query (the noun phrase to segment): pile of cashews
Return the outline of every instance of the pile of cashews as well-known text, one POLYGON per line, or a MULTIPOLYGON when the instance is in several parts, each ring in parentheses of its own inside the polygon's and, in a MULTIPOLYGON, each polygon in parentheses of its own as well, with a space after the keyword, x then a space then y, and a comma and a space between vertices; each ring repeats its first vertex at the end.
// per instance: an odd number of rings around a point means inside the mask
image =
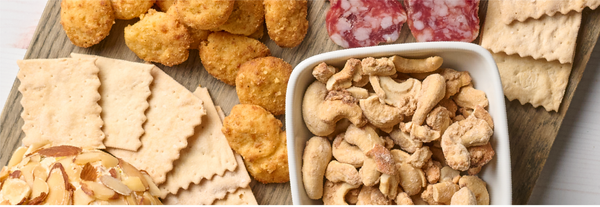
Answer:
POLYGON ((325 205, 345 205, 349 204, 366 205, 421 204, 486 205, 490 203, 486 183, 476 175, 496 155, 490 143, 494 125, 491 116, 486 110, 488 103, 485 93, 474 88, 469 73, 441 67, 444 60, 438 55, 422 59, 408 59, 395 55, 390 57, 354 59, 347 60, 342 70, 322 62, 315 67, 312 74, 316 79, 305 91, 302 106, 303 118, 307 127, 315 136, 308 140, 304 149, 302 165, 302 176, 304 188, 310 199, 322 199, 325 205))

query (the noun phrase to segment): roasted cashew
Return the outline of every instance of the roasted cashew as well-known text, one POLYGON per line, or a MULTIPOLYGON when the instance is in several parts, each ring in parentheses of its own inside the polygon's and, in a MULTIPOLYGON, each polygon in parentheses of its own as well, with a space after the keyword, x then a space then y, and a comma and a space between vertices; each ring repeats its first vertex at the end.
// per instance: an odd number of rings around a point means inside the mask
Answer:
POLYGON ((345 89, 347 91, 351 93, 353 97, 354 97, 357 99, 365 99, 369 97, 369 93, 368 90, 363 88, 352 86, 352 87, 345 89))
POLYGON ((314 136, 306 142, 306 146, 304 150, 303 158, 302 173, 302 177, 305 190, 309 198, 314 199, 318 199, 322 197, 323 193, 323 178, 325 174, 327 166, 332 157, 331 148, 329 142, 326 138, 314 136))
POLYGON ((385 57, 376 59, 372 57, 366 57, 368 58, 364 58, 361 62, 362 67, 362 71, 365 75, 374 76, 390 76, 396 74, 396 69, 394 63, 391 59, 385 57))
POLYGON ((479 146, 469 147, 468 149, 470 157, 470 167, 468 171, 468 175, 473 175, 478 174, 482 167, 483 166, 488 163, 492 160, 495 154, 495 152, 492 147, 490 142, 487 143, 487 144, 479 146))
POLYGON ((409 157, 408 162, 416 168, 422 168, 426 163, 426 162, 430 160, 432 155, 432 152, 430 151, 428 146, 423 146, 425 147, 419 148, 409 157))
POLYGON ((454 183, 450 182, 442 182, 435 184, 432 186, 433 192, 433 200, 438 203, 449 204, 454 193, 460 189, 458 185, 454 183))
POLYGON ((397 71, 401 73, 421 73, 432 72, 436 70, 441 66, 443 62, 442 58, 438 56, 434 56, 423 59, 408 59, 395 55, 390 58, 394 63, 397 71))
POLYGON ((327 166, 325 173, 325 178, 330 181, 335 183, 340 182, 344 182, 353 185, 359 185, 362 183, 358 172, 354 166, 348 164, 337 162, 339 161, 332 160, 327 166))
POLYGON ((438 106, 432 110, 428 115, 427 119, 426 120, 426 124, 431 127, 432 130, 439 131, 442 135, 452 122, 451 118, 450 117, 451 113, 445 107, 441 106, 438 106))
POLYGON ((454 118, 458 109, 458 107, 455 102, 451 99, 448 99, 444 98, 437 104, 440 106, 442 106, 446 108, 450 113, 450 117, 451 119, 454 118))
POLYGON ((449 182, 458 183, 458 182, 460 178, 460 172, 456 170, 455 170, 448 166, 444 166, 440 171, 440 182, 449 182))
POLYGON ((437 74, 432 74, 427 77, 423 82, 418 97, 417 107, 412 119, 413 124, 418 125, 422 125, 425 120, 427 115, 443 98, 445 94, 446 88, 445 80, 441 75, 437 74))
POLYGON ((379 181, 379 180, 381 173, 376 168, 375 160, 371 159, 373 158, 365 158, 363 166, 360 168, 359 173, 360 176, 362 181, 365 186, 372 186, 376 185, 379 181))
POLYGON ((410 164, 405 162, 399 164, 400 185, 408 195, 415 195, 419 193, 423 187, 425 187, 427 183, 424 173, 421 169, 415 168, 410 164))
POLYGON ((392 78, 384 76, 370 76, 370 82, 375 92, 379 98, 382 103, 388 104, 400 109, 402 114, 405 116, 409 116, 413 115, 417 107, 417 98, 418 94, 421 89, 421 82, 415 79, 409 79, 401 83, 396 82, 392 78))
POLYGON ((342 163, 346 163, 351 165, 357 168, 362 166, 364 161, 365 157, 364 153, 356 146, 350 144, 344 140, 344 134, 339 134, 333 142, 332 149, 332 153, 334 158, 338 161, 342 163))
POLYGON ((397 197, 399 182, 399 176, 397 175, 382 174, 380 178, 379 190, 382 193, 387 197, 393 199, 396 195, 397 197))
POLYGON ((451 199, 450 205, 477 205, 477 202, 475 194, 466 187, 463 187, 455 193, 454 194, 451 199))
POLYGON ((360 185, 354 185, 342 182, 336 183, 330 182, 332 181, 326 180, 324 186, 324 190, 323 201, 325 205, 348 205, 345 201, 345 197, 348 192, 353 189, 360 187, 360 185))
POLYGON ((466 71, 459 72, 455 70, 447 68, 443 68, 445 69, 440 69, 440 74, 445 78, 446 82, 446 91, 445 98, 447 99, 459 92, 460 88, 462 87, 470 84, 472 79, 471 78, 468 71, 467 73, 466 71))
POLYGON ((334 67, 326 64, 327 63, 322 62, 313 68, 312 74, 318 81, 324 83, 325 85, 331 76, 333 76, 337 71, 338 70, 334 67))
POLYGON ((358 127, 355 125, 350 125, 347 129, 344 136, 344 140, 349 143, 353 145, 358 146, 362 151, 365 154, 375 147, 375 145, 384 145, 384 140, 380 137, 372 126, 368 125, 362 127, 358 127))
POLYGON ((477 205, 489 205, 489 195, 488 191, 486 187, 486 182, 480 179, 479 177, 475 176, 464 176, 460 178, 459 183, 460 187, 466 187, 475 194, 476 199, 477 201, 477 205))
POLYGON ((395 200, 397 205, 415 205, 415 204, 411 198, 410 198, 406 192, 399 192, 396 197, 395 200))
POLYGON ((441 174, 441 170, 442 166, 441 163, 432 159, 430 159, 427 163, 424 170, 427 180, 430 184, 437 183, 440 179, 441 174))
POLYGON ((441 137, 440 131, 434 130, 429 127, 430 126, 424 125, 415 125, 413 122, 410 136, 411 134, 411 138, 425 143, 431 142, 437 140, 441 137))
POLYGON ((390 138, 391 137, 395 144, 399 145, 401 149, 405 151, 410 153, 414 153, 416 149, 421 147, 423 142, 410 138, 410 134, 403 131, 397 128, 398 129, 394 129, 390 134, 390 138))
POLYGON ((391 205, 391 201, 385 197, 385 195, 380 192, 378 188, 368 186, 364 186, 361 190, 358 197, 358 201, 355 205, 391 205))
POLYGON ((391 153, 394 160, 397 164, 400 163, 408 162, 408 159, 409 161, 411 155, 406 152, 397 149, 393 149, 389 152, 391 153))
POLYGON ((472 88, 474 87, 470 85, 468 86, 462 87, 460 91, 453 98, 453 99, 458 106, 473 109, 478 105, 484 108, 488 106, 488 100, 486 96, 485 92, 472 88))
POLYGON ((429 184, 426 188, 421 194, 421 196, 422 200, 426 202, 429 205, 442 205, 442 203, 440 203, 436 202, 433 198, 433 184, 429 184))
POLYGON ((400 109, 380 102, 378 96, 372 96, 366 99, 361 99, 359 102, 360 107, 363 111, 363 113, 367 120, 374 126, 383 129, 392 129, 393 126, 396 125, 402 121, 404 117, 401 113, 400 109))
POLYGON ((359 106, 355 103, 344 102, 344 99, 340 100, 325 100, 328 93, 324 84, 317 81, 314 81, 307 89, 303 98, 302 111, 304 120, 307 127, 312 133, 318 136, 326 136, 335 131, 336 122, 343 118, 347 118, 352 123, 359 126, 366 124, 366 119, 363 118, 362 111, 359 106))
POLYGON ((396 168, 394 160, 389 150, 382 145, 380 144, 376 144, 370 151, 366 153, 367 157, 371 158, 375 161, 377 170, 383 173, 392 175, 396 175, 396 168))
POLYGON ((446 131, 442 137, 441 146, 448 165, 454 169, 461 171, 468 170, 470 165, 470 158, 467 147, 483 145, 487 143, 492 135, 493 131, 489 126, 486 121, 479 119, 472 115, 466 119, 452 124, 446 131))
POLYGON ((346 194, 345 199, 349 205, 355 205, 358 201, 358 196, 360 192, 361 188, 356 188, 351 190, 346 194))
POLYGON ((348 88, 352 86, 352 81, 353 77, 357 72, 361 71, 361 61, 357 59, 350 59, 348 60, 347 60, 345 65, 343 69, 339 72, 333 75, 327 80, 326 85, 327 90, 333 90, 344 89, 348 88))

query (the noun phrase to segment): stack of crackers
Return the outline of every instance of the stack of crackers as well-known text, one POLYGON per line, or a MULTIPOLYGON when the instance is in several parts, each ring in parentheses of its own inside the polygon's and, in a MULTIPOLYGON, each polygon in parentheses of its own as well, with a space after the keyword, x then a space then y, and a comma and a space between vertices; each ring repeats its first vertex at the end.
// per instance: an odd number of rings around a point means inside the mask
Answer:
POLYGON ((154 65, 138 63, 83 54, 71 54, 72 58, 24 60, 18 62, 20 69, 18 77, 21 82, 19 90, 22 94, 23 111, 21 115, 24 121, 23 129, 26 135, 22 145, 70 145, 88 149, 104 149, 117 157, 130 163, 139 169, 147 172, 159 186, 161 196, 164 204, 257 204, 249 185, 251 180, 239 155, 233 153, 221 131, 223 115, 214 104, 206 88, 199 88, 192 93, 154 65))
POLYGON ((564 95, 573 64, 577 37, 579 30, 582 16, 581 11, 587 7, 594 9, 600 5, 600 0, 539 0, 535 1, 513 0, 489 0, 486 18, 483 28, 481 40, 481 46, 491 51, 498 67, 505 95, 511 101, 517 99, 522 104, 530 103, 535 107, 542 106, 548 111, 558 111, 564 95))

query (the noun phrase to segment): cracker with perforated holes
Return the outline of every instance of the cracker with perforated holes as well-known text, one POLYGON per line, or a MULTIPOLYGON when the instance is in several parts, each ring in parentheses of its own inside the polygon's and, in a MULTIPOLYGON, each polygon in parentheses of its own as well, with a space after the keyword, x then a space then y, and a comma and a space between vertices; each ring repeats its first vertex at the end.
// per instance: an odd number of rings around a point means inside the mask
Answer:
POLYGON ((254 195, 250 187, 251 186, 248 186, 244 188, 241 188, 232 193, 228 193, 225 198, 214 201, 215 202, 211 205, 258 205, 258 204, 254 195))
POLYGON ((600 4, 600 0, 529 0, 502 0, 500 5, 501 11, 508 11, 503 13, 502 19, 504 24, 508 24, 515 20, 523 22, 529 18, 538 19, 544 15, 553 16, 558 13, 565 14, 569 13, 571 11, 581 12, 584 8, 588 7, 593 10, 597 8, 600 4))
POLYGON ((154 65, 133 62, 90 55, 71 53, 72 58, 97 58, 96 65, 100 70, 98 74, 101 84, 98 91, 102 97, 98 103, 102 108, 101 117, 104 122, 102 129, 105 134, 104 144, 109 147, 135 151, 141 146, 140 136, 145 132, 142 125, 146 120, 145 111, 148 107, 147 99, 151 94, 149 86, 153 79, 150 72, 154 65))
POLYGON ((181 190, 176 194, 169 194, 163 201, 164 204, 169 205, 210 205, 216 200, 225 198, 228 193, 233 193, 238 189, 248 187, 251 180, 249 175, 244 165, 242 157, 236 153, 235 155, 238 166, 235 171, 228 171, 222 176, 215 175, 211 180, 204 179, 198 184, 191 184, 187 190, 181 190))
POLYGON ((214 175, 221 176, 227 171, 234 171, 238 165, 226 138, 221 131, 222 123, 207 88, 201 88, 199 86, 193 94, 201 100, 202 100, 207 114, 202 119, 202 124, 196 127, 194 135, 188 139, 188 147, 181 151, 181 155, 179 159, 175 161, 173 170, 167 174, 167 178, 166 182, 159 186, 163 198, 168 194, 176 194, 180 188, 187 189, 191 183, 198 184, 202 180, 211 179, 214 175))
POLYGON ((196 97, 187 89, 157 67, 153 67, 151 73, 154 79, 150 87, 152 94, 148 100, 149 107, 146 113, 147 120, 143 126, 145 132, 140 139, 143 145, 135 152, 112 148, 106 149, 112 154, 130 163, 140 170, 145 170, 153 179, 155 183, 160 184, 165 182, 168 172, 172 170, 174 161, 178 159, 180 155, 180 151, 188 145, 187 139, 194 134, 194 128, 201 123, 202 118, 206 113, 201 100, 196 97))
POLYGON ((558 111, 560 105, 562 101, 568 82, 570 73, 572 68, 572 64, 561 64, 556 61, 548 62, 544 60, 535 60, 530 57, 523 58, 516 55, 507 55, 503 53, 492 54, 497 64, 505 96, 511 101, 517 99, 522 104, 530 103, 535 107, 542 106, 548 111, 558 111))
POLYGON ((22 128, 26 135, 23 141, 24 145, 51 143, 55 145, 72 145, 84 148, 105 148, 103 141, 105 136, 101 129, 103 122, 100 115, 102 109, 97 103, 100 98, 98 91, 100 84, 98 76, 99 69, 95 64, 96 59, 62 58, 64 59, 45 59, 23 60, 16 61, 20 68, 17 76, 21 83, 18 88, 22 95, 21 103, 23 110, 21 116, 25 122, 22 128))
POLYGON ((484 24, 481 42, 481 46, 496 53, 501 52, 507 53, 508 55, 517 54, 523 57, 530 56, 536 59, 545 59, 549 61, 557 60, 561 63, 572 63, 574 56, 577 36, 581 22, 582 13, 557 14, 553 16, 544 16, 538 19, 529 19, 523 22, 514 22, 508 25, 502 23, 502 11, 499 5, 502 1, 489 1, 486 19, 484 24))

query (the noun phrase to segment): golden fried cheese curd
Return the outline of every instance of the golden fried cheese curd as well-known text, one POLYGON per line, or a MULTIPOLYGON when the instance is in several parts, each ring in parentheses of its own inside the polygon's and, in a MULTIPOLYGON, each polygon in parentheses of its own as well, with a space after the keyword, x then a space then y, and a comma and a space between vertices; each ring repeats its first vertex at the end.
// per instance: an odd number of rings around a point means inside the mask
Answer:
POLYGON ((265 12, 265 21, 267 26, 267 30, 270 37, 275 43, 281 47, 291 48, 299 45, 303 41, 308 29, 307 10, 307 0, 264 0, 265 12))
POLYGON ((189 48, 191 41, 190 35, 184 25, 179 22, 173 13, 168 13, 158 12, 151 8, 146 15, 141 15, 141 20, 134 24, 126 27, 124 33, 126 45, 140 58, 149 62, 157 62, 167 66, 171 66, 179 64, 187 60, 189 55, 189 48))
POLYGON ((92 1, 82 0, 63 0, 61 3, 61 20, 60 22, 66 34, 73 44, 77 46, 87 48, 99 43, 101 41, 109 34, 115 19, 110 0, 96 0, 92 1))
POLYGON ((222 25, 216 28, 217 31, 222 30, 226 31, 233 34, 237 34, 247 36, 252 35, 256 31, 257 31, 264 21, 264 7, 262 1, 254 0, 235 0, 233 11, 226 22, 222 25))
POLYGON ((274 115, 280 115, 285 113, 285 101, 287 84, 292 71, 292 67, 290 64, 279 58, 268 56, 270 57, 257 58, 246 62, 240 66, 236 80, 236 90, 240 103, 249 104, 256 104, 266 109, 274 115))
POLYGON ((118 19, 129 20, 138 17, 142 14, 146 13, 154 4, 156 0, 111 0, 112 6, 115 13, 115 18, 118 19))
POLYGON ((206 30, 213 29, 223 24, 227 21, 233 10, 234 6, 234 0, 177 0, 173 6, 176 8, 179 19, 182 22, 186 25, 193 28, 206 30))
POLYGON ((267 46, 258 40, 243 36, 230 34, 226 32, 215 32, 208 35, 208 41, 201 42, 200 49, 200 55, 201 61, 207 72, 216 78, 230 85, 235 85, 235 82, 240 66, 247 61, 259 57, 264 57, 270 55, 270 51, 267 46))

